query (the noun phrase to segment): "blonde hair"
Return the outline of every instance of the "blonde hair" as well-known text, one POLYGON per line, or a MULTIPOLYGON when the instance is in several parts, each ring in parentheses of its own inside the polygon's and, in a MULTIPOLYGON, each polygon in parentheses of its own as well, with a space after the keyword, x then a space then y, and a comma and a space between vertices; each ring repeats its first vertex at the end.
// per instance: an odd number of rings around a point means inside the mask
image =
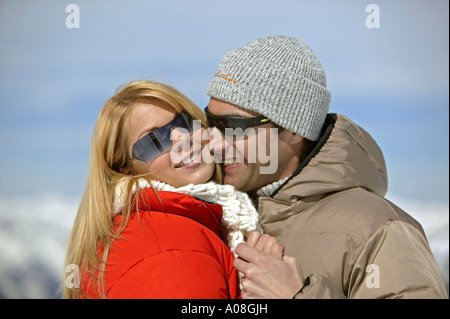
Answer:
MULTIPOLYGON (((115 93, 104 105, 98 117, 93 134, 88 175, 85 189, 68 243, 65 261, 64 270, 69 265, 77 265, 80 270, 80 277, 87 272, 91 279, 88 285, 92 284, 99 297, 105 298, 104 283, 103 277, 110 245, 120 234, 126 226, 133 207, 133 197, 132 188, 143 175, 134 175, 130 156, 129 133, 126 128, 126 122, 136 103, 150 103, 156 99, 168 104, 179 113, 184 111, 190 114, 193 119, 200 120, 203 126, 207 128, 207 122, 204 113, 188 98, 177 90, 165 84, 152 81, 135 81, 118 88, 115 93), (123 219, 117 230, 114 229, 113 216, 115 188, 119 180, 126 180, 126 208, 122 211, 123 219), (103 254, 99 256, 101 249, 103 254)), ((65 285, 63 291, 63 298, 73 298, 86 297, 86 287, 76 288, 70 288, 65 285)), ((220 170, 216 168, 213 180, 220 181, 220 170)), ((134 196, 136 206, 139 196, 134 196)), ((83 283, 82 276, 79 282, 83 283)))

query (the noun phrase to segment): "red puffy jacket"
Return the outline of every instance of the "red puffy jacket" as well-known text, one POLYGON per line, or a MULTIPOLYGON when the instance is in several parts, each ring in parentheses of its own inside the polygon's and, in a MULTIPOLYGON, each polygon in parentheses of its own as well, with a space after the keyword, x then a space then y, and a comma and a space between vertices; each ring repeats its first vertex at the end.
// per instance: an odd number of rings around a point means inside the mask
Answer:
MULTIPOLYGON (((223 241, 223 234, 220 222, 222 215, 222 207, 217 204, 206 203, 189 195, 164 191, 158 191, 160 202, 154 190, 145 188, 142 193, 139 210, 140 214, 133 212, 125 229, 111 245, 105 272, 105 290, 107 298, 216 298, 240 298, 237 270, 233 266, 233 255, 223 241)), ((91 285, 87 285, 90 278, 86 273, 82 286, 89 297, 96 299, 97 295, 91 285)), ((119 214, 114 221, 117 226, 123 217, 119 214)))

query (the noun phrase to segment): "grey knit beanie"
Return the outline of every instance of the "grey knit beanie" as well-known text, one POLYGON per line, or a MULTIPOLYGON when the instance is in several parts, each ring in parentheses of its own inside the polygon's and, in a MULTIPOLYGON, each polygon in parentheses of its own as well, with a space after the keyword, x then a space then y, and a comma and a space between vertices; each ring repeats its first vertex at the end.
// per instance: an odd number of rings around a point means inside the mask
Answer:
POLYGON ((270 36, 254 40, 241 48, 229 50, 219 64, 216 73, 209 84, 207 94, 212 97, 264 115, 280 126, 311 140, 318 140, 329 106, 331 95, 326 86, 326 76, 322 66, 314 53, 308 46, 298 39, 285 36, 270 36))

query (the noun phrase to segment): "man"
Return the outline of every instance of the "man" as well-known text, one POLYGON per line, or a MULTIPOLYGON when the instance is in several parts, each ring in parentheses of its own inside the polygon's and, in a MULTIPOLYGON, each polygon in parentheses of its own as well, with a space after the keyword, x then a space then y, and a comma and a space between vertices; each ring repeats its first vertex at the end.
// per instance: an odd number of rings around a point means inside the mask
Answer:
POLYGON ((439 270, 420 224, 384 197, 387 190, 387 176, 385 162, 380 148, 367 132, 342 115, 328 113, 330 94, 326 87, 326 76, 320 62, 311 49, 298 39, 282 36, 272 36, 255 40, 240 49, 232 49, 225 55, 209 85, 207 92, 211 99, 205 112, 213 129, 212 152, 223 154, 224 170, 224 182, 250 194, 256 200, 261 224, 265 234, 252 233, 246 244, 240 244, 235 250, 240 258, 235 260, 235 266, 244 276, 242 282, 243 298, 448 298, 439 270), (259 155, 272 148, 275 135, 277 170, 269 175, 261 172, 269 164, 253 158, 255 150, 259 155), (217 131, 227 135, 226 128, 239 129, 253 134, 239 139, 219 138, 217 131), (241 149, 241 160, 236 159, 237 152, 229 152, 230 148, 241 149), (265 145, 258 136, 268 137, 265 145), (272 134, 275 127, 279 134, 272 134))

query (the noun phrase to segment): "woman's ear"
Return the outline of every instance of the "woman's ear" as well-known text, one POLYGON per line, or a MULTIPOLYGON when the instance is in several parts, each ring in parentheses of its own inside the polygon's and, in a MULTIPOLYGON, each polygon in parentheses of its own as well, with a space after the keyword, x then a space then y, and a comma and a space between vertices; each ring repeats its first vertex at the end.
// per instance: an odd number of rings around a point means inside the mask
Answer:
POLYGON ((132 173, 131 169, 127 167, 122 167, 124 168, 120 168, 119 170, 121 174, 128 175, 132 175, 132 173))

